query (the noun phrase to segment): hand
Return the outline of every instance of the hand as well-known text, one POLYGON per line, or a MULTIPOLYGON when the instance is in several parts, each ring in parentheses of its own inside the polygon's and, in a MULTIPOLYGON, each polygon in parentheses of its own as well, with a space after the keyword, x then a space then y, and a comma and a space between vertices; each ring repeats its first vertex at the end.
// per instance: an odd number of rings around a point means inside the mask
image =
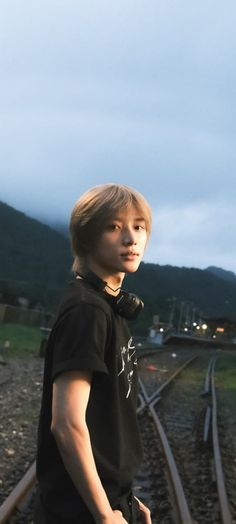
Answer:
MULTIPOLYGON (((121 511, 119 510, 113 510, 113 513, 115 516, 114 524, 116 523, 119 524, 128 524, 126 520, 124 518, 121 511)), ((112 523, 113 524, 113 520, 112 523)))
POLYGON ((144 524, 152 524, 151 515, 151 513, 148 507, 146 507, 136 496, 134 497, 138 503, 140 514, 141 523, 144 524))
POLYGON ((104 520, 103 519, 102 524, 128 524, 128 523, 124 518, 121 511, 119 510, 112 510, 112 511, 111 515, 104 520))

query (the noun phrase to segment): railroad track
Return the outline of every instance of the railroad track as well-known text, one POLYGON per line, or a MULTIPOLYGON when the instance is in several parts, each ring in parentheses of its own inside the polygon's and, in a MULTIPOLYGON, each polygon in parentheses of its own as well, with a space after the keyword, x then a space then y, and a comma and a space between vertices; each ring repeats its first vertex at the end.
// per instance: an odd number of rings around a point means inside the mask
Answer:
MULTIPOLYGON (((200 415, 197 421, 195 413, 183 413, 183 390, 181 403, 178 398, 183 387, 180 379, 176 381, 177 377, 185 376, 185 370, 191 369, 196 361, 192 358, 187 361, 154 391, 148 390, 140 379, 140 388, 138 412, 141 433, 144 451, 144 460, 134 485, 135 494, 143 500, 151 508, 153 524, 233 524, 233 521, 225 487, 217 428, 217 407, 214 383, 214 373, 215 361, 210 361, 207 372, 202 396, 196 394, 200 399, 200 415), (171 402, 166 395, 167 390, 176 398, 172 411, 170 408, 171 402), (181 442, 185 442, 185 457, 183 461, 183 450, 179 449, 181 442), (179 383, 179 393, 173 389, 179 383)), ((35 462, 24 477, 5 501, 0 508, 0 524, 17 522, 22 523, 26 522, 21 514, 29 502, 36 482, 35 467, 35 462)))
POLYGON ((215 359, 211 359, 207 371, 204 386, 203 394, 200 398, 199 391, 188 398, 190 387, 184 387, 181 378, 175 382, 175 380, 185 368, 195 361, 191 359, 153 393, 149 395, 142 381, 141 383, 140 402, 138 410, 140 418, 140 426, 143 439, 144 457, 144 462, 150 466, 136 478, 136 490, 151 508, 154 523, 177 524, 208 524, 233 524, 233 520, 225 486, 219 442, 217 422, 217 403, 214 382, 214 375, 215 359), (166 388, 171 385, 170 394, 166 394, 166 388), (194 401, 194 412, 188 409, 194 401), (200 416, 196 418, 196 405, 200 416))
POLYGON ((26 473, 15 487, 7 498, 0 507, 0 524, 5 524, 9 522, 16 513, 18 513, 20 519, 20 514, 25 512, 29 505, 34 492, 35 487, 36 483, 36 465, 34 461, 26 473))
POLYGON ((152 394, 148 394, 147 390, 142 380, 140 378, 140 404, 137 411, 139 416, 140 429, 143 442, 144 458, 144 471, 141 469, 135 481, 134 490, 138 497, 142 498, 151 509, 153 524, 159 523, 172 524, 193 524, 193 521, 172 451, 162 425, 158 417, 155 409, 160 400, 161 395, 172 383, 181 372, 194 361, 196 357, 192 357, 170 375, 168 379, 164 382, 152 394))

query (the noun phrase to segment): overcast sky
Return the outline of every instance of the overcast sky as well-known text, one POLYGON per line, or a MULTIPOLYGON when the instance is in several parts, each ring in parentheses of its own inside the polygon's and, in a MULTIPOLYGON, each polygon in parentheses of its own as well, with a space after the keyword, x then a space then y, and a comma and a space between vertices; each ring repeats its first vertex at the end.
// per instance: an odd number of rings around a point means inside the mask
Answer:
POLYGON ((126 183, 141 191, 151 204, 154 215, 153 234, 144 259, 155 263, 204 268, 213 265, 236 271, 236 178, 235 174, 236 156, 236 4, 235 0, 141 0, 82 0, 2 0, 0 24, 0 141, 1 200, 35 218, 58 222, 67 221, 75 200, 92 185, 108 182, 126 183))

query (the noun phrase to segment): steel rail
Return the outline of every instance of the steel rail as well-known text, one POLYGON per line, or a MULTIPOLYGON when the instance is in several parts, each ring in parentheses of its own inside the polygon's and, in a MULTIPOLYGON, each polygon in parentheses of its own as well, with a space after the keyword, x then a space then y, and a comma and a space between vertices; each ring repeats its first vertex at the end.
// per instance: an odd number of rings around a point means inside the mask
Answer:
MULTIPOLYGON (((145 406, 151 413, 156 431, 160 439, 162 448, 165 456, 170 477, 172 488, 174 494, 175 504, 178 514, 179 522, 175 524, 192 524, 193 521, 184 492, 182 484, 174 458, 173 454, 166 435, 162 425, 155 409, 155 406, 160 398, 158 395, 161 390, 170 383, 187 364, 187 363, 176 372, 155 393, 155 398, 150 403, 150 399, 154 396, 149 397, 145 387, 141 379, 139 381, 140 386, 145 403, 146 402, 145 406)), ((189 363, 194 359, 190 359, 189 363)))
POLYGON ((210 432, 212 417, 212 406, 208 405, 206 409, 205 416, 203 432, 203 442, 205 446, 209 441, 210 436, 210 432))
POLYGON ((13 490, 5 500, 0 507, 0 524, 5 524, 9 519, 12 515, 14 511, 28 494, 34 486, 36 482, 36 463, 34 462, 22 478, 17 484, 13 490))
POLYGON ((209 362, 207 371, 204 384, 204 388, 203 391, 202 396, 206 396, 211 394, 211 385, 212 367, 214 359, 215 358, 211 358, 209 362))
POLYGON ((182 372, 184 368, 191 364, 196 358, 198 358, 199 357, 195 356, 188 360, 170 376, 168 380, 163 383, 151 396, 149 396, 141 379, 139 377, 139 383, 140 387, 145 403, 145 404, 140 411, 141 412, 145 407, 145 406, 150 404, 155 401, 158 397, 160 397, 161 392, 168 386, 169 386, 174 379, 182 372))
POLYGON ((138 380, 141 392, 140 396, 144 399, 144 407, 146 407, 147 406, 149 402, 149 398, 150 398, 141 379, 140 376, 138 380))
POLYGON ((150 396, 149 396, 141 379, 139 377, 139 383, 145 406, 139 408, 138 413, 144 410, 144 408, 149 410, 153 419, 156 431, 160 439, 162 448, 166 459, 168 469, 174 497, 175 506, 178 516, 179 522, 175 524, 193 524, 194 521, 190 512, 180 477, 173 454, 163 427, 155 409, 155 406, 160 399, 160 394, 179 374, 182 370, 193 362, 197 357, 195 356, 187 361, 171 375, 171 377, 165 382, 150 396))
POLYGON ((156 397, 160 396, 160 394, 185 368, 186 367, 192 363, 192 362, 198 358, 199 357, 196 356, 192 357, 188 360, 179 368, 175 371, 167 381, 163 384, 149 397, 149 401, 150 403, 154 401, 156 397))
POLYGON ((218 495, 221 514, 222 524, 232 524, 232 519, 230 507, 226 491, 225 485, 224 474, 222 464, 220 449, 218 430, 217 421, 217 402, 215 386, 214 371, 215 369, 216 357, 212 365, 211 376, 212 407, 212 433, 213 447, 215 467, 218 495))
POLYGON ((205 378, 203 391, 200 395, 205 398, 210 398, 209 402, 205 409, 204 427, 203 430, 203 444, 205 445, 209 444, 210 440, 212 444, 212 437, 211 433, 212 425, 212 400, 211 402, 212 394, 212 385, 211 381, 212 373, 212 368, 214 361, 214 357, 210 359, 207 370, 205 378))
POLYGON ((159 418, 156 412, 155 407, 156 401, 154 401, 148 406, 154 421, 156 430, 161 441, 161 443, 166 459, 175 500, 176 505, 180 524, 193 524, 193 520, 187 502, 182 484, 178 471, 171 448, 164 430, 159 418))
POLYGON ((139 393, 138 398, 140 402, 140 404, 136 410, 136 413, 139 414, 143 409, 146 405, 145 401, 143 397, 144 396, 140 394, 139 393))

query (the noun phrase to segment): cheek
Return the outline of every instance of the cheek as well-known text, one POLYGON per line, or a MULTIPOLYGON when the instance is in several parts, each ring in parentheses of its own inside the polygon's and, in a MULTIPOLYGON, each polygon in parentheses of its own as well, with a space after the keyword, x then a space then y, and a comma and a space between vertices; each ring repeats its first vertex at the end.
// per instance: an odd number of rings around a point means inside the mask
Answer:
POLYGON ((103 238, 98 247, 97 252, 101 257, 110 255, 114 252, 114 248, 113 244, 110 240, 110 239, 103 238))
POLYGON ((101 245, 102 248, 107 250, 111 250, 116 248, 118 242, 117 238, 113 233, 113 235, 112 237, 108 236, 106 237, 104 236, 102 241, 100 245, 101 245))
POLYGON ((141 240, 140 244, 143 251, 145 250, 147 244, 148 238, 147 240, 147 235, 144 235, 144 236, 141 240))

